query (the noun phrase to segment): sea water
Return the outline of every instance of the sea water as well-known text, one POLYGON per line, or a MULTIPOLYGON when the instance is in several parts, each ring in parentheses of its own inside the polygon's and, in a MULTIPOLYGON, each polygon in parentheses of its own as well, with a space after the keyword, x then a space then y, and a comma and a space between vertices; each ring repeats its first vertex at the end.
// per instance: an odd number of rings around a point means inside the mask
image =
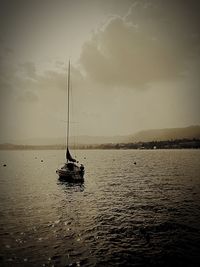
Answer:
POLYGON ((85 181, 81 184, 67 183, 59 180, 55 172, 57 167, 64 162, 65 151, 58 150, 30 151, 0 151, 0 240, 0 266, 169 266, 173 264, 179 266, 200 266, 200 150, 87 150, 77 151, 78 158, 85 166, 85 181))

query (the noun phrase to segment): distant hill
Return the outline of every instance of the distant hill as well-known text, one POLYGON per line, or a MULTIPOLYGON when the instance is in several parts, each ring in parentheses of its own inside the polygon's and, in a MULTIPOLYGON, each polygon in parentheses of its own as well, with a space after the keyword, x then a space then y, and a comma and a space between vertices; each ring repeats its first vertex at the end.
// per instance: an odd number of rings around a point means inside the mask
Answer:
MULTIPOLYGON (((80 135, 82 136, 74 137, 70 137, 70 142, 71 144, 78 143, 76 144, 86 145, 108 143, 123 143, 127 138, 127 136, 109 136, 111 137, 105 136, 94 136, 80 135)), ((59 138, 34 138, 19 140, 9 140, 10 145, 11 144, 24 145, 46 145, 44 146, 51 145, 65 145, 66 141, 67 140, 63 137, 59 138)))
POLYGON ((179 139, 187 139, 200 138, 200 126, 189 126, 191 127, 179 128, 157 129, 156 129, 141 131, 129 137, 126 141, 127 142, 136 142, 143 141, 141 142, 158 141, 172 140, 179 139))
MULTIPOLYGON (((109 137, 103 136, 90 136, 84 135, 77 137, 71 137, 70 140, 72 145, 75 143, 81 145, 94 145, 105 144, 128 143, 139 142, 162 141, 180 139, 194 139, 192 138, 200 139, 200 126, 188 126, 190 127, 180 128, 154 129, 141 131, 131 135, 121 136, 113 136, 109 137)), ((38 146, 36 145, 44 146, 61 145, 65 145, 65 137, 61 138, 37 138, 33 139, 15 140, 9 140, 8 148, 11 144, 22 145, 31 145, 38 146)))

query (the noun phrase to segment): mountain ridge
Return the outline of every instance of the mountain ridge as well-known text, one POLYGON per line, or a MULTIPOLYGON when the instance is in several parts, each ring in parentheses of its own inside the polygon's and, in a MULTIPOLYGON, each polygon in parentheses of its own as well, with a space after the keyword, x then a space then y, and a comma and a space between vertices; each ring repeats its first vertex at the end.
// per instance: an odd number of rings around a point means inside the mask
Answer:
POLYGON ((129 138, 128 142, 137 142, 142 141, 140 142, 159 141, 171 140, 180 139, 187 139, 200 138, 200 126, 198 125, 194 125, 196 126, 190 126, 182 128, 170 128, 156 129, 152 129, 140 131, 133 135, 129 138))
MULTIPOLYGON (((180 139, 191 139, 195 138, 200 139, 200 125, 191 126, 180 128, 174 128, 152 129, 139 131, 133 134, 128 135, 114 136, 93 136, 83 135, 75 137, 70 138, 72 144, 74 143, 78 145, 96 145, 110 143, 114 144, 117 143, 130 143, 139 142, 160 141, 180 139)), ((65 145, 65 137, 61 137, 59 138, 33 138, 21 140, 11 140, 5 143, 20 145, 65 145)))

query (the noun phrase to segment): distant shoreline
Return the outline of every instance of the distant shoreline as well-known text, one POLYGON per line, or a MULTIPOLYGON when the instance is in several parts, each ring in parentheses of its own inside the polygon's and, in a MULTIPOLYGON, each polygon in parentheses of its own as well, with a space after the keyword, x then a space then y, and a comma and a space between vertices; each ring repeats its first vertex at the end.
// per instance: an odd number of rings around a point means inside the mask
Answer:
MULTIPOLYGON (((96 149, 117 149, 115 150, 122 149, 200 149, 200 139, 194 139, 179 139, 175 140, 157 141, 144 142, 128 143, 114 143, 86 145, 78 145, 75 147, 70 147, 73 149, 87 150, 96 149)), ((66 149, 66 145, 26 145, 6 144, 0 144, 0 150, 62 150, 66 149)))

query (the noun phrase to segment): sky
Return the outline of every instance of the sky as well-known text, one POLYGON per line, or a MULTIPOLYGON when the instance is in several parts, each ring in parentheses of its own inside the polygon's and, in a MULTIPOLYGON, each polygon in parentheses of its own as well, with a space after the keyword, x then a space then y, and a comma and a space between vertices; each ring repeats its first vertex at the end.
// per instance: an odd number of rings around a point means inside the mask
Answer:
POLYGON ((200 124, 200 110, 199 106, 200 94, 200 40, 199 21, 200 6, 199 1, 170 0, 168 1, 160 0, 61 0, 56 1, 50 0, 17 0, 1 0, 0 17, 0 142, 7 142, 11 140, 22 140, 32 138, 55 138, 64 136, 66 128, 67 92, 66 94, 68 64, 69 58, 71 62, 71 134, 76 135, 107 136, 132 134, 143 129, 174 128, 200 124))

